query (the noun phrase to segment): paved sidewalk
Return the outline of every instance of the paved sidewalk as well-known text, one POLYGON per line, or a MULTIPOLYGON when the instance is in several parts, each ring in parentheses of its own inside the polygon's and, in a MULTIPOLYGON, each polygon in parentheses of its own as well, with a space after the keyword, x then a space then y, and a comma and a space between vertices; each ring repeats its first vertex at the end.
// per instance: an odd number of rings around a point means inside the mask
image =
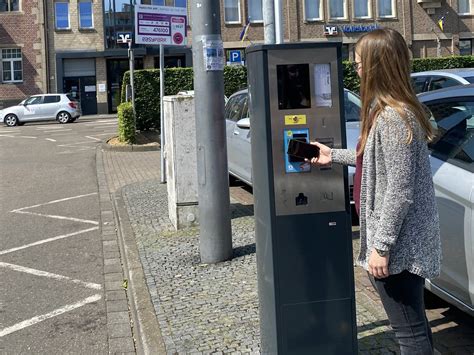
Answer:
MULTIPOLYGON (((118 243, 124 271, 120 276, 128 280, 130 286, 126 293, 131 311, 130 316, 136 353, 197 354, 245 354, 260 354, 258 304, 252 195, 238 187, 231 187, 231 204, 234 256, 232 260, 214 265, 199 264, 198 229, 192 228, 175 232, 168 219, 166 185, 159 183, 160 151, 130 152, 105 150, 98 151, 97 160, 101 203, 105 209, 112 208, 117 225, 118 243)), ((355 267, 357 317, 360 354, 398 354, 398 347, 379 300, 363 270, 355 267)), ((447 354, 471 354, 474 347, 474 326, 459 324, 459 314, 452 318, 446 317, 437 309, 428 313, 433 327, 436 346, 447 354), (465 332, 448 334, 454 328, 465 332)), ((356 230, 353 235, 354 249, 358 251, 358 236, 356 230)), ((130 345, 128 333, 118 341, 130 345)), ((116 352, 113 344, 109 352, 116 352)))

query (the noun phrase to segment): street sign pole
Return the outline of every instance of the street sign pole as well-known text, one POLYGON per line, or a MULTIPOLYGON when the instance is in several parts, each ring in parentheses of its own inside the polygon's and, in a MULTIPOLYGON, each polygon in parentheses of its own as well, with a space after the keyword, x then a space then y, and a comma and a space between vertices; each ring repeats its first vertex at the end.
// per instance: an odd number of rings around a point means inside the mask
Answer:
POLYGON ((164 110, 163 106, 164 86, 165 77, 164 72, 164 45, 160 43, 159 47, 160 59, 159 58, 160 80, 160 135, 161 155, 160 159, 161 167, 161 183, 166 183, 166 161, 164 152, 165 150, 165 143, 166 145, 165 139, 164 110))
POLYGON ((130 79, 131 93, 131 101, 135 119, 135 127, 136 125, 136 119, 135 102, 135 98, 134 77, 134 51, 132 48, 132 40, 128 38, 128 42, 129 50, 128 48, 129 60, 130 79))

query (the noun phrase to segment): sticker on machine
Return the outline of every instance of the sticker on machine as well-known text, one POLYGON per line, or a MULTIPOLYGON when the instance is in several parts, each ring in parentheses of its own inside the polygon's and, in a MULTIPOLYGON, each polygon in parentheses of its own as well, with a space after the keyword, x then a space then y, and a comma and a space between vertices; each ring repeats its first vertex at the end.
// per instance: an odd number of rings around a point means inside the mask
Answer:
POLYGON ((285 125, 305 125, 307 121, 306 119, 306 115, 285 115, 285 125))

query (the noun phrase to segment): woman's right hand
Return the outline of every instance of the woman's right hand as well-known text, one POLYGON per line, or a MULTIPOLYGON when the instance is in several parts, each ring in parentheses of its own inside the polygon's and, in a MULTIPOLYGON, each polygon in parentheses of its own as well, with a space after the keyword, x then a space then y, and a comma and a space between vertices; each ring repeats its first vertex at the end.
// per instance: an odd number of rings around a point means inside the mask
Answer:
POLYGON ((312 142, 310 143, 319 147, 320 153, 318 158, 313 158, 309 161, 313 164, 318 165, 326 165, 331 163, 332 162, 331 153, 331 148, 325 145, 318 142, 312 142))

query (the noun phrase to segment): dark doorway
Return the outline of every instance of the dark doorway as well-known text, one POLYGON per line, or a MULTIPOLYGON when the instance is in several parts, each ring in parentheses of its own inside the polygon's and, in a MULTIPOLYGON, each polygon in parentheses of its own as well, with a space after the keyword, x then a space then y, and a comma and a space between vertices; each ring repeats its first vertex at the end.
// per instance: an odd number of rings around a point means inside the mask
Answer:
MULTIPOLYGON (((121 95, 121 90, 124 73, 129 70, 129 60, 126 58, 122 59, 111 59, 107 60, 107 70, 108 102, 108 107, 109 113, 117 113, 117 108, 121 101, 120 97, 121 95)), ((143 58, 135 59, 135 69, 138 70, 143 69, 143 58)))
POLYGON ((63 93, 69 93, 75 99, 80 102, 81 107, 82 115, 86 115, 97 114, 97 104, 96 81, 96 76, 86 76, 84 77, 68 77, 63 79, 63 93))

